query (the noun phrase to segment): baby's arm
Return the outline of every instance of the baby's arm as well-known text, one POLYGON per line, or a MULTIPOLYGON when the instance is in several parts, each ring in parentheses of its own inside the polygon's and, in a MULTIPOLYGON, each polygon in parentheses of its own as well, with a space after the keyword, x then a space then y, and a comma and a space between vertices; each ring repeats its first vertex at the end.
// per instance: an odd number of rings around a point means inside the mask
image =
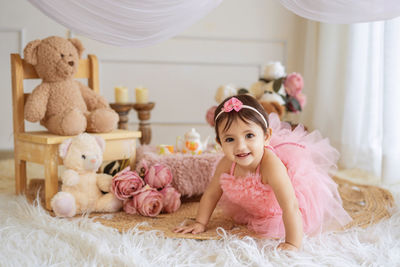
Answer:
POLYGON ((298 206, 298 202, 292 185, 285 167, 278 157, 270 151, 267 150, 262 163, 262 178, 264 183, 268 183, 272 188, 279 204, 282 210, 282 217, 284 224, 286 236, 285 239, 285 243, 281 243, 278 248, 289 250, 298 250, 301 246, 303 234, 302 217, 298 206))
POLYGON ((220 179, 221 174, 228 171, 230 166, 230 161, 225 158, 221 159, 217 166, 213 177, 203 195, 200 201, 195 223, 187 226, 177 227, 174 230, 174 232, 189 233, 197 234, 198 233, 204 232, 211 216, 222 194, 222 190, 220 186, 220 179))

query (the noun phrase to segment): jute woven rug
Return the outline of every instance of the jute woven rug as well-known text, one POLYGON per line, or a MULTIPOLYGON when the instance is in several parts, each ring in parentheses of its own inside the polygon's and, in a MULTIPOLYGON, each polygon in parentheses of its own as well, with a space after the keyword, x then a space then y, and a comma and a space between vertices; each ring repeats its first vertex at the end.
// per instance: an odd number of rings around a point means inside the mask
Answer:
MULTIPOLYGON (((222 227, 227 233, 236 235, 240 237, 245 236, 250 236, 257 237, 257 235, 249 230, 244 226, 236 224, 229 219, 224 217, 221 210, 217 208, 213 214, 206 232, 199 234, 183 234, 175 233, 171 230, 176 226, 187 223, 195 219, 199 198, 194 198, 190 199, 184 199, 179 210, 172 214, 162 214, 153 218, 136 215, 131 215, 124 212, 110 213, 95 213, 89 214, 89 217, 104 225, 118 229, 120 232, 124 232, 138 225, 139 230, 158 230, 164 233, 164 236, 176 238, 187 238, 203 240, 217 239, 222 238, 218 233, 217 227, 222 227)), ((366 227, 390 216, 390 211, 394 204, 394 200, 390 192, 377 186, 361 185, 356 184, 337 178, 333 178, 338 184, 340 194, 343 200, 343 206, 353 219, 345 228, 356 227, 354 226, 366 227)), ((40 200, 44 199, 43 191, 44 183, 42 179, 31 179, 27 193, 27 198, 32 202, 39 192, 40 200)))

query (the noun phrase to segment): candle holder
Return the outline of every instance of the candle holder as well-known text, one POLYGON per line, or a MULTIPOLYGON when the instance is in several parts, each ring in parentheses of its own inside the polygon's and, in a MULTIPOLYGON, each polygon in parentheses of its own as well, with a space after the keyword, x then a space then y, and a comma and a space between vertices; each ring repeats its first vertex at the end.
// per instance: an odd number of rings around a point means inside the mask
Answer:
POLYGON ((147 121, 150 119, 150 115, 151 115, 150 111, 154 108, 155 104, 154 102, 151 102, 147 103, 133 103, 132 107, 137 111, 137 115, 140 122, 139 123, 139 129, 142 133, 142 138, 141 136, 140 141, 141 145, 145 144, 149 144, 151 140, 151 127, 149 122, 147 121))
POLYGON ((121 129, 128 129, 128 121, 129 119, 128 115, 130 111, 132 108, 133 103, 110 103, 110 107, 118 113, 119 117, 118 128, 121 129))

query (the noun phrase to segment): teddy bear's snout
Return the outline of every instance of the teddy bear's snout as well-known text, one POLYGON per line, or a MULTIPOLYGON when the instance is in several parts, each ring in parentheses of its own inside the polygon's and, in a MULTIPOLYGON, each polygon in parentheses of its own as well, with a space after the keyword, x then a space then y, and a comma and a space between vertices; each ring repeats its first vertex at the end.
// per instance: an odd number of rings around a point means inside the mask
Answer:
POLYGON ((70 61, 67 63, 71 66, 74 66, 74 61, 70 61))
POLYGON ((98 168, 100 164, 98 163, 100 163, 99 159, 95 156, 87 156, 85 160, 84 161, 84 166, 86 170, 93 170, 98 168))

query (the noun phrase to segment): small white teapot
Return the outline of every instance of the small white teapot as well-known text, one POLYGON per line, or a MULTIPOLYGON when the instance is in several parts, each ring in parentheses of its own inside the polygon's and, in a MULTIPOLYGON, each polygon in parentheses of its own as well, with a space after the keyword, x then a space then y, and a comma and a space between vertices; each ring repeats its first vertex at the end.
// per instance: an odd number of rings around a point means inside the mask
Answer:
POLYGON ((208 143, 209 139, 208 135, 204 142, 201 142, 200 135, 193 127, 190 131, 186 132, 184 136, 184 140, 182 142, 182 139, 179 135, 177 139, 177 145, 176 143, 177 150, 183 153, 200 154, 204 151, 206 150, 208 143))

